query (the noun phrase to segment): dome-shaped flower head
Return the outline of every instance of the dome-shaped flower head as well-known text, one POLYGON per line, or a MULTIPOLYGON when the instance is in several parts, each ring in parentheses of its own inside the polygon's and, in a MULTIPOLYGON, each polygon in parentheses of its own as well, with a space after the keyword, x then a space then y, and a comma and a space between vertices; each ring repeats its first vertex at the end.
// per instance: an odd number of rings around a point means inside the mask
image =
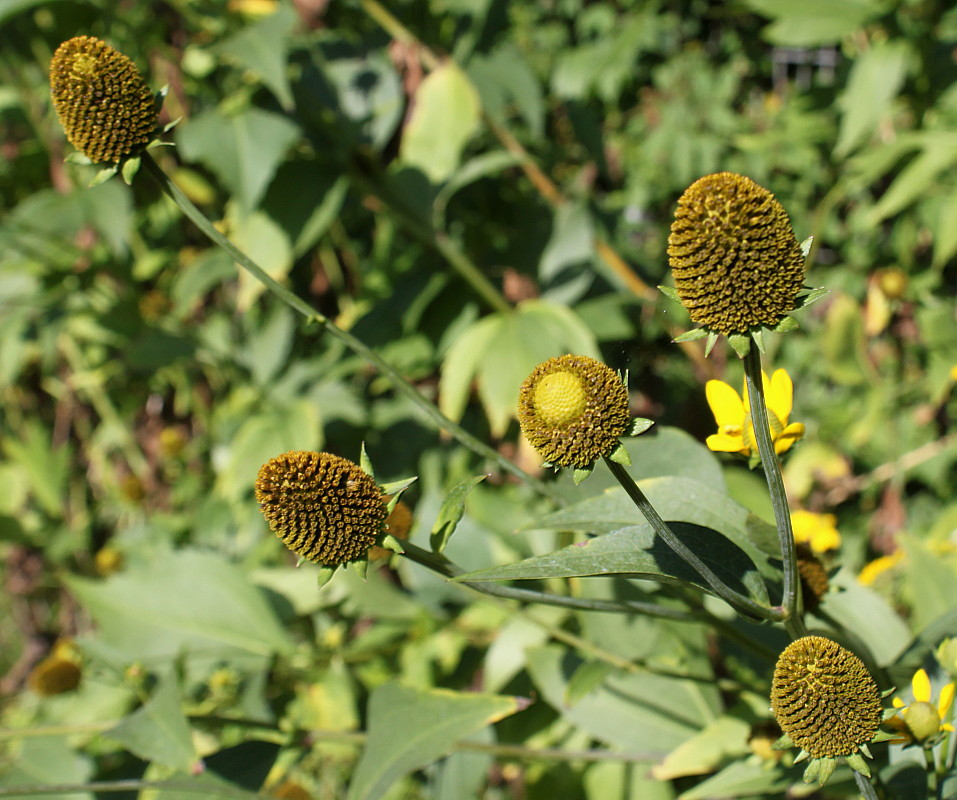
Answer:
POLYGON ((134 63, 128 58, 97 38, 80 35, 64 42, 56 50, 51 63, 50 82, 53 104, 69 141, 95 164, 119 163, 134 155, 150 141, 157 126, 157 110, 153 95, 134 63))
POLYGON ((271 459, 261 467, 255 486, 256 498, 270 527, 288 548, 304 558, 327 567, 334 567, 363 557, 382 530, 387 516, 387 507, 374 480, 355 463, 331 454, 307 451, 292 451, 271 459))
POLYGON ((829 777, 839 757, 844 757, 855 770, 869 775, 869 770, 860 753, 870 756, 866 744, 873 741, 883 717, 880 691, 861 659, 832 640, 817 636, 807 636, 792 642, 779 656, 774 672, 771 695, 772 712, 787 738, 785 742, 802 748, 801 758, 812 758, 804 777, 807 782, 819 778, 822 783, 829 777))
POLYGON ((618 374, 605 365, 587 356, 566 355, 550 359, 537 366, 521 386, 518 408, 518 419, 524 436, 547 462, 555 466, 587 468, 599 459, 612 453, 619 446, 619 439, 629 427, 630 419, 627 390, 618 374))
POLYGON ((953 704, 955 688, 954 682, 947 684, 941 691, 937 705, 933 705, 931 684, 927 672, 923 669, 919 669, 912 678, 912 690, 914 702, 907 704, 900 697, 894 696, 892 703, 901 716, 888 721, 895 729, 899 730, 909 739, 919 743, 931 743, 943 732, 954 732, 954 726, 945 721, 953 704))
POLYGON ((743 333, 756 326, 774 326, 795 307, 797 294, 802 287, 804 276, 804 259, 786 211, 771 193, 748 178, 734 173, 723 172, 700 178, 687 189, 679 200, 668 241, 668 253, 678 297, 694 321, 715 332, 724 334, 743 333))

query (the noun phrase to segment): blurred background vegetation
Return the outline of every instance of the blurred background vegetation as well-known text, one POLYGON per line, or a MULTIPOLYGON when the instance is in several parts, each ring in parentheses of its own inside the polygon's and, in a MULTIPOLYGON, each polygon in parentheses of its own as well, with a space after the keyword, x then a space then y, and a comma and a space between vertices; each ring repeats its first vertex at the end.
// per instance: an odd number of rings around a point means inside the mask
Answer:
MULTIPOLYGON (((369 345, 466 428, 531 470, 538 461, 520 442, 512 408, 518 384, 537 362, 565 351, 588 352, 629 373, 634 411, 655 420, 673 447, 643 450, 642 475, 713 471, 741 503, 767 516, 762 478, 693 444, 714 430, 702 385, 715 376, 740 386, 741 369, 721 344, 707 361, 699 342, 679 347, 670 340, 690 325, 682 309, 653 288, 669 281, 665 244, 676 198, 697 177, 724 169, 742 173, 773 191, 790 214, 799 240, 814 236, 808 283, 831 293, 800 316, 801 332, 770 342, 768 368, 786 367, 796 384, 794 413, 809 431, 785 467, 794 506, 835 514, 843 539, 838 561, 850 580, 869 560, 899 552, 875 586, 916 635, 954 611, 938 635, 955 634, 957 339, 957 9, 933 0, 827 2, 666 0, 402 0, 398 2, 219 0, 141 2, 5 0, 0 5, 0 543, 5 591, 0 602, 2 726, 35 732, 7 742, 0 786, 156 777, 194 772, 201 756, 221 791, 273 787, 278 796, 342 797, 355 767, 371 692, 398 675, 410 686, 478 689, 539 698, 529 710, 496 726, 497 742, 517 747, 640 751, 654 764, 691 735, 697 722, 664 737, 640 714, 608 734, 605 708, 563 707, 591 684, 557 690, 553 644, 580 635, 616 657, 688 664, 689 628, 544 609, 519 615, 405 564, 380 563, 366 584, 346 574, 321 591, 268 531, 251 494, 258 466, 285 449, 322 449, 356 460, 364 441, 380 482, 421 476, 406 498, 413 509, 412 540, 427 538, 445 492, 489 466, 440 433, 366 364, 298 320, 201 237, 145 176, 87 188, 94 171, 63 163, 70 150, 50 105, 46 69, 58 43, 75 35, 96 35, 134 59, 154 89, 169 85, 161 122, 182 118, 156 156, 185 193, 274 276, 369 345), (63 693, 37 670, 52 653, 79 666, 79 687, 63 693), (133 720, 140 708, 162 734, 133 720)), ((681 769, 656 783, 614 760, 538 760, 483 751, 477 746, 397 784, 391 797, 626 797, 697 796, 681 769)), ((555 549, 562 535, 522 528, 550 506, 525 487, 497 474, 476 488, 449 551, 470 569, 555 549)), ((768 676, 758 669, 752 689, 761 696, 768 676)), ((581 496, 607 486, 596 476, 581 496)))

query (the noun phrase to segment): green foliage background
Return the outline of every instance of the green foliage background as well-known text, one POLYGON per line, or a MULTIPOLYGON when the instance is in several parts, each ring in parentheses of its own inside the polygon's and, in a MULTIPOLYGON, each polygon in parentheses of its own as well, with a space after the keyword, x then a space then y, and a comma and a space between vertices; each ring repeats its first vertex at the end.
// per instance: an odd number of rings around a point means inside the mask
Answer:
MULTIPOLYGON (((837 514, 843 538, 833 613, 850 618, 899 687, 957 625, 957 503, 954 499, 957 242, 957 12, 934 0, 832 2, 641 0, 330 2, 268 3, 171 0, 163 4, 11 0, 0 5, 0 398, 0 546, 6 561, 0 619, 5 786, 77 784, 66 797, 93 797, 84 782, 175 779, 150 797, 247 796, 292 779, 317 798, 778 797, 801 773, 751 754, 747 735, 767 719, 768 662, 731 645, 718 660, 704 625, 512 605, 481 597, 404 561, 374 565, 367 582, 346 572, 321 591, 267 530, 251 494, 258 465, 286 449, 325 449, 356 461, 364 441, 381 483, 415 475, 413 541, 425 545, 446 493, 491 467, 439 432, 368 365, 299 319, 203 240, 145 176, 86 188, 94 171, 62 162, 69 148, 49 103, 46 69, 55 46, 72 35, 97 35, 134 59, 154 88, 169 84, 162 122, 183 118, 156 156, 191 199, 276 278, 370 346, 469 430, 532 470, 537 459, 521 447, 512 409, 519 383, 540 360, 568 351, 591 354, 629 373, 635 413, 657 420, 656 432, 632 444, 635 477, 692 477, 768 518, 762 478, 699 444, 714 426, 702 392, 705 379, 742 380, 736 358, 670 342, 690 325, 682 309, 652 288, 669 280, 665 244, 675 200, 689 183, 708 172, 736 170, 772 190, 790 214, 799 239, 814 236, 808 284, 829 288, 828 298, 800 314, 801 332, 770 342, 767 367, 788 369, 807 436, 785 465, 788 487, 798 505, 837 514), (26 687, 30 669, 56 638, 76 638, 84 675, 77 691, 45 698, 26 687), (872 591, 854 581, 866 561, 901 547, 907 558, 872 591), (104 550, 123 564, 106 576, 104 550)), ((545 554, 576 540, 566 519, 542 523, 552 504, 498 472, 472 490, 448 554, 471 570, 545 554)), ((656 599, 657 585, 624 579, 543 579, 538 585, 591 597, 656 599)), ((587 501, 612 484, 598 473, 578 489, 558 478, 565 497, 587 501)), ((886 765, 891 789, 906 798, 907 761, 886 765)), ((775 654, 784 634, 738 622, 775 654)), ((850 791, 849 773, 838 773, 832 792, 850 791)))

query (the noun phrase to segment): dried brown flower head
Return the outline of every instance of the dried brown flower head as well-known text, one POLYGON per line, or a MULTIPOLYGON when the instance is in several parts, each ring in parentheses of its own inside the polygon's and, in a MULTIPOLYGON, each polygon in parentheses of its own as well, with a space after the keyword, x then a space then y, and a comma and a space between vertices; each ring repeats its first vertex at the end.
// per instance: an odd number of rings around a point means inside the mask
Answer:
POLYGON ((134 155, 151 140, 157 125, 157 111, 152 92, 131 60, 99 39, 88 36, 78 36, 63 42, 54 53, 50 69, 50 85, 54 107, 69 141, 94 163, 118 163, 134 155))
POLYGON ((518 409, 518 417, 522 432, 535 449, 550 463, 557 466, 585 468, 614 451, 630 423, 627 390, 619 376, 607 366, 587 356, 567 355, 550 359, 536 367, 521 386, 518 409))
POLYGON ((802 542, 795 545, 798 569, 801 582, 804 605, 806 609, 813 612, 817 609, 822 599, 829 589, 829 580, 827 572, 823 564, 813 551, 808 543, 802 542))
POLYGON ((256 498, 270 527, 287 547, 304 558, 328 567, 334 567, 363 557, 382 529, 387 515, 387 510, 376 482, 355 463, 331 454, 308 451, 292 451, 271 459, 261 467, 255 486, 256 498))
POLYGON ((679 199, 668 242, 668 253, 678 296, 693 320, 718 333, 743 333, 755 326, 774 326, 795 307, 795 300, 804 280, 804 259, 786 211, 771 193, 748 178, 734 173, 724 172, 703 177, 691 185, 679 199))

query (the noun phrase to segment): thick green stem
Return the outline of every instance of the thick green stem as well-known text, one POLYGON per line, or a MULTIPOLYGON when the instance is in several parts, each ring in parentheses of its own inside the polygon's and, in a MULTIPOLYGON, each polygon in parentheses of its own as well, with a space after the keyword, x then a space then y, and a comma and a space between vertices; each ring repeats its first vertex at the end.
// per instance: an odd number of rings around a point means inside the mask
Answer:
POLYGON ((752 618, 767 620, 777 620, 781 618, 777 610, 766 607, 740 594, 729 587, 691 550, 684 544, 661 517, 624 467, 608 458, 604 461, 612 473, 661 539, 680 557, 694 568, 715 594, 737 610, 752 618))
MULTIPOLYGON (((580 598, 500 585, 492 582, 458 581, 461 585, 490 596, 588 611, 636 613, 678 621, 701 622, 697 615, 684 611, 636 601, 613 601, 589 598, 580 598)), ((450 580, 467 572, 443 555, 426 550, 406 541, 401 541, 404 556, 450 580)))
POLYGON ((799 575, 789 508, 780 467, 771 437, 764 388, 760 355, 756 343, 752 342, 744 364, 751 419, 758 450, 769 489, 777 529, 783 564, 783 584, 782 599, 783 619, 786 629, 793 639, 808 635, 802 612, 799 575))
POLYGON ((162 189, 194 224, 215 244, 222 248, 244 269, 254 276, 272 293, 309 321, 317 324, 374 367, 389 380, 395 390, 411 401, 432 423, 436 428, 445 431, 474 453, 495 463, 503 470, 511 473, 526 482, 541 494, 561 502, 562 498, 552 486, 530 475, 447 417, 372 349, 333 322, 275 280, 250 258, 225 237, 169 178, 148 152, 142 155, 142 164, 158 182, 162 189))

